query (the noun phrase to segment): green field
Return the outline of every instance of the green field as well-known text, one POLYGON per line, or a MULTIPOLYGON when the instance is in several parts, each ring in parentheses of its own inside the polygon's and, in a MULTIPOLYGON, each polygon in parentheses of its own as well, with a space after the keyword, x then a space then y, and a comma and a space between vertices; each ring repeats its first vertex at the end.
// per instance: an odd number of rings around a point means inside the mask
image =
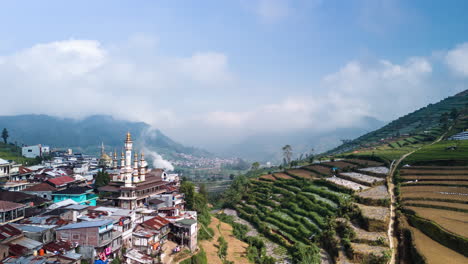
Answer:
POLYGON ((408 157, 404 161, 404 163, 414 164, 415 163, 425 161, 459 161, 468 163, 468 140, 463 140, 461 141, 443 141, 430 145, 425 146, 408 157), (450 148, 455 147, 455 150, 450 148))
POLYGON ((31 165, 37 163, 35 159, 25 158, 21 156, 21 148, 12 144, 6 144, 2 143, 0 143, 0 158, 6 160, 11 160, 17 162, 15 163, 31 165))

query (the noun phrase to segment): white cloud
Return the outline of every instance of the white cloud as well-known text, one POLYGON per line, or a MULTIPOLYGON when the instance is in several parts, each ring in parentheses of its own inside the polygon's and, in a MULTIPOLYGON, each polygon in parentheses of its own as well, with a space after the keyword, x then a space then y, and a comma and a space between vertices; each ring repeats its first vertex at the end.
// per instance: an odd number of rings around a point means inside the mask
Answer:
MULTIPOLYGON (((431 82, 432 64, 426 57, 412 57, 399 64, 383 59, 370 66, 359 61, 350 61, 337 71, 326 76, 318 83, 310 83, 311 89, 295 96, 286 96, 276 101, 260 101, 253 107, 241 101, 233 103, 228 95, 240 85, 255 89, 247 79, 237 84, 239 77, 231 71, 228 58, 225 54, 217 52, 196 52, 187 57, 164 57, 157 54, 156 39, 138 36, 123 44, 109 47, 93 40, 69 40, 38 44, 10 55, 0 56, 0 86, 5 88, 0 106, 0 114, 40 113, 68 117, 82 117, 92 114, 110 114, 117 118, 146 122, 191 145, 201 145, 208 142, 215 144, 231 144, 248 135, 265 132, 285 132, 306 129, 313 131, 325 131, 354 125, 364 116, 371 116, 383 120, 390 120, 426 104, 440 97, 440 88, 431 82)), ((457 60, 465 55, 467 47, 464 43, 446 54, 446 62, 463 72, 464 60, 457 60)))
POLYGON ((228 70, 227 56, 221 53, 217 53, 213 52, 201 53, 199 52, 188 58, 183 58, 179 60, 180 68, 182 72, 186 74, 190 77, 196 80, 203 82, 208 82, 227 81, 232 78, 228 70))
POLYGON ((0 87, 7 87, 8 91, 2 98, 10 102, 0 104, 0 112, 4 114, 41 113, 69 117, 82 117, 90 114, 103 113, 126 119, 145 121, 159 126, 163 123, 169 126, 178 126, 179 121, 172 110, 170 104, 161 104, 168 98, 160 98, 160 92, 169 91, 180 94, 199 89, 210 89, 234 79, 228 68, 227 56, 221 53, 207 52, 196 52, 190 57, 159 57, 155 50, 157 41, 153 38, 138 35, 131 38, 126 43, 107 47, 94 40, 67 40, 38 44, 10 55, 0 56, 0 87), (145 57, 140 56, 146 52, 145 57))
POLYGON ((292 11, 288 0, 257 0, 256 13, 266 22, 274 22, 284 18, 288 16, 292 11))
POLYGON ((468 77, 468 43, 464 43, 457 46, 453 49, 449 51, 448 52, 445 57, 445 60, 447 64, 450 68, 452 70, 458 75, 464 77, 468 77))
POLYGON ((318 86, 322 92, 309 94, 301 97, 289 97, 276 103, 265 104, 243 111, 212 111, 187 122, 199 141, 213 140, 213 135, 230 135, 222 138, 224 143, 234 142, 246 136, 264 133, 279 133, 310 129, 311 133, 333 130, 337 128, 358 127, 363 117, 369 116, 384 120, 395 118, 429 102, 431 97, 437 89, 430 85, 430 76, 433 68, 427 59, 418 57, 407 59, 403 64, 396 64, 386 60, 382 60, 373 65, 365 65, 357 61, 353 61, 348 63, 336 72, 324 77, 318 86), (210 131, 205 134, 201 131, 210 131))
POLYGON ((68 40, 42 44, 38 44, 30 48, 3 59, 3 64, 8 63, 22 72, 34 75, 41 78, 51 78, 55 79, 72 78, 91 72, 104 64, 106 60, 106 52, 100 46, 100 42, 89 40, 68 40))

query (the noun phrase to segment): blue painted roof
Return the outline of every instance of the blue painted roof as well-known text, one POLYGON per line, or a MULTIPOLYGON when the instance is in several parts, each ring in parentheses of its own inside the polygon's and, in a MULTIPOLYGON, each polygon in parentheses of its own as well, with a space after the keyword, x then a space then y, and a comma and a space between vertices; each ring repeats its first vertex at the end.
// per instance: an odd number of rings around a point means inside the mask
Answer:
POLYGON ((77 223, 66 225, 59 228, 56 230, 61 230, 72 229, 81 228, 98 227, 111 224, 113 223, 113 220, 100 220, 98 221, 88 221, 77 223))

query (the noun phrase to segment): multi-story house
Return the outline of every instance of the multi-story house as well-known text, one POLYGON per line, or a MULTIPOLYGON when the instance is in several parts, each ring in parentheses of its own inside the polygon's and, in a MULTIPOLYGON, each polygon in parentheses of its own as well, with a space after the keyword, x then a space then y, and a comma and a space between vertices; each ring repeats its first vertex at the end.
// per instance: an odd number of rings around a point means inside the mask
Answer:
POLYGON ((121 233, 115 230, 114 229, 113 220, 109 219, 110 220, 87 221, 66 225, 56 229, 56 235, 57 239, 69 241, 80 245, 79 253, 82 254, 84 259, 93 259, 97 256, 104 256, 112 258, 116 257, 119 254, 122 243, 121 233))
POLYGON ((26 206, 22 204, 13 202, 5 201, 0 200, 0 223, 6 223, 15 222, 20 220, 24 218, 25 214, 25 210, 26 206))

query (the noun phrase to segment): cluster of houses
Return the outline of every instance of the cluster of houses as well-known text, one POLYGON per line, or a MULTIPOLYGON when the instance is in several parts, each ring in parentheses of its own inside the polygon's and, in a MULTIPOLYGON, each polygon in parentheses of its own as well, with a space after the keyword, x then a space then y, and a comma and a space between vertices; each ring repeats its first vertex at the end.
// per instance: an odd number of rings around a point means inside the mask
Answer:
POLYGON ((143 154, 132 156, 132 140, 129 133, 125 141, 125 153, 118 162, 116 152, 113 159, 103 152, 100 159, 74 155, 66 153, 40 166, 25 167, 0 160, 0 206, 0 263, 22 264, 27 263, 83 263, 109 263, 115 259, 135 264, 165 263, 165 258, 169 258, 174 248, 185 248, 191 251, 197 250, 197 212, 185 210, 184 194, 179 193, 179 177, 174 174, 167 174, 163 169, 149 169, 143 154), (101 170, 100 166, 105 165, 105 170, 109 173, 110 181, 108 185, 95 188, 94 181, 86 176, 89 172, 101 170), (75 170, 76 166, 87 169, 75 170))

